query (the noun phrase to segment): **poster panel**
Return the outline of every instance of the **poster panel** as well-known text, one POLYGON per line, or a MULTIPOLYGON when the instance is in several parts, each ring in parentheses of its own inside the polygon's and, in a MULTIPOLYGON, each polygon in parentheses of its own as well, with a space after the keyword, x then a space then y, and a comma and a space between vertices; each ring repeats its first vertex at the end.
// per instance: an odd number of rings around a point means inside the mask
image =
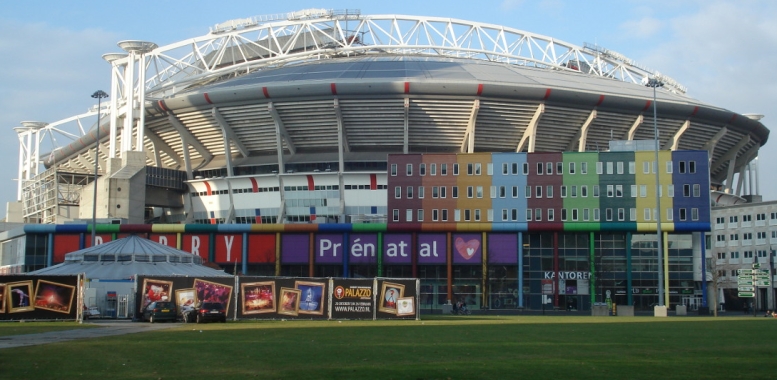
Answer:
POLYGON ((64 262, 65 256, 68 253, 76 251, 80 249, 81 238, 80 234, 54 234, 54 244, 52 248, 53 258, 53 263, 58 264, 64 262))
POLYGON ((195 304, 199 304, 207 302, 218 302, 224 305, 228 311, 231 300, 233 286, 209 281, 198 278, 194 280, 193 287, 195 290, 195 304))
POLYGON ((6 311, 6 301, 7 297, 6 296, 6 284, 2 283, 0 283, 0 314, 5 313, 6 311))
POLYGON ((376 319, 416 319, 418 308, 417 279, 410 279, 376 278, 378 292, 376 300, 377 304, 377 308, 376 319), (400 307, 400 299, 405 303, 400 307), (411 302, 412 306, 405 304, 411 302))
POLYGON ((482 241, 481 243, 482 235, 480 234, 453 234, 453 264, 463 264, 482 265, 482 241))
POLYGON ((374 279, 332 279, 332 306, 331 315, 332 319, 374 319, 374 296, 373 292, 374 284, 374 279))
POLYGON ((244 283, 241 280, 240 288, 241 300, 241 310, 243 315, 274 313, 276 312, 276 300, 275 281, 267 281, 244 283))
POLYGON ((155 300, 168 300, 175 301, 180 310, 182 304, 191 303, 195 304, 199 301, 208 302, 221 302, 226 306, 227 318, 234 318, 234 307, 229 307, 230 301, 234 294, 232 291, 235 283, 235 277, 196 277, 174 276, 141 276, 137 277, 138 288, 135 298, 135 310, 142 312, 143 308, 155 300))
POLYGON ((35 296, 34 308, 42 309, 65 314, 69 314, 73 305, 73 301, 75 294, 75 286, 43 280, 38 280, 35 296))
POLYGON ((216 234, 214 238, 215 240, 215 262, 221 264, 229 264, 242 263, 242 250, 243 234, 216 234))
POLYGON ((145 310, 147 306, 154 302, 161 301, 170 301, 171 299, 173 289, 173 285, 172 281, 160 280, 149 278, 143 280, 142 291, 143 289, 140 306, 138 310, 140 314, 145 310))
POLYGON ((262 264, 275 263, 276 259, 276 236, 273 234, 248 234, 248 262, 253 264, 256 263, 262 264))
POLYGON ((203 262, 207 262, 209 259, 209 252, 210 234, 187 234, 181 236, 182 241, 181 248, 182 250, 196 255, 202 258, 203 262))
POLYGON ((324 319, 328 317, 329 278, 283 277, 274 277, 240 276, 240 295, 238 299, 239 317, 262 319, 324 319))
POLYGON ((31 303, 30 298, 33 293, 33 281, 31 280, 7 283, 7 290, 9 307, 8 308, 9 313, 17 313, 35 310, 31 303))

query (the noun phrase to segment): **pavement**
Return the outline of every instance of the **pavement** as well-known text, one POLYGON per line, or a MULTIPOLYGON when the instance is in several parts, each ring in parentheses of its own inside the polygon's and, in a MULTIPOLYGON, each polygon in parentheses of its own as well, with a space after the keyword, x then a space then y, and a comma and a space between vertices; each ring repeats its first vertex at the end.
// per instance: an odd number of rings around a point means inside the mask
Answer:
POLYGON ((114 320, 112 321, 103 321, 85 322, 85 324, 90 324, 98 327, 80 329, 57 331, 43 333, 5 336, 0 337, 0 349, 37 345, 83 339, 97 338, 160 330, 176 327, 182 325, 179 323, 133 323, 132 321, 114 320))

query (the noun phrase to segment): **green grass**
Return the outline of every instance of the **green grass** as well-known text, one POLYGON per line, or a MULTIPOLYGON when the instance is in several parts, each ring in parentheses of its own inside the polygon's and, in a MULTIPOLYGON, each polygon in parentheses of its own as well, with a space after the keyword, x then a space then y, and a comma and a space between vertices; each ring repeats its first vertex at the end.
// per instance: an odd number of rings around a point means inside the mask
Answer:
POLYGON ((421 321, 273 321, 196 325, 188 325, 161 331, 2 350, 0 356, 1 377, 12 379, 65 378, 157 379, 230 378, 295 379, 513 379, 662 379, 773 378, 777 367, 777 320, 751 317, 723 318, 696 317, 670 318, 636 317, 632 318, 523 316, 495 317, 426 317, 421 321))
POLYGON ((42 333, 56 331, 70 330, 82 328, 92 328, 96 326, 88 324, 79 324, 76 322, 4 322, 0 324, 0 337, 5 336, 42 333))

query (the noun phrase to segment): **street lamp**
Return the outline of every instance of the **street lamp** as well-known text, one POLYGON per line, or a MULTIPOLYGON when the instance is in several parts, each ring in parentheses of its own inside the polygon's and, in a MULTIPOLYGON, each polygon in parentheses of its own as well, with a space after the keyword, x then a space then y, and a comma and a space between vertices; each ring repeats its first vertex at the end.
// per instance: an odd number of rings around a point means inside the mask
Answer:
POLYGON ((96 242, 96 224, 97 192, 98 188, 97 183, 99 156, 100 130, 101 100, 110 96, 102 90, 98 90, 90 96, 99 100, 98 101, 96 135, 95 146, 95 166, 94 171, 93 194, 92 226, 91 231, 91 246, 94 247, 96 242))
POLYGON ((662 252, 663 247, 661 223, 660 187, 660 178, 659 174, 660 170, 659 159, 659 137, 657 125, 656 90, 657 87, 663 87, 664 83, 657 79, 653 78, 645 78, 642 83, 648 87, 652 87, 653 91, 653 122, 655 150, 655 175, 657 222, 657 243, 658 265, 658 306, 664 306, 663 294, 664 292, 663 283, 662 252))

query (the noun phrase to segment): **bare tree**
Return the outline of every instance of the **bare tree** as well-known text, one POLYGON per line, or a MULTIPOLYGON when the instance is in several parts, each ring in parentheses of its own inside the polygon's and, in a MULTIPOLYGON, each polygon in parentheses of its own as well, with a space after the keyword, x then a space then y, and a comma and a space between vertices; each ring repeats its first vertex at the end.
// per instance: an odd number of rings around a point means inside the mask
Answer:
MULTIPOLYGON (((705 263, 706 272, 704 277, 710 282, 712 286, 712 297, 708 296, 708 300, 711 300, 711 305, 713 309, 713 314, 716 318, 718 315, 718 296, 723 280, 724 280, 722 276, 720 276, 719 270, 722 270, 715 264, 715 258, 706 258, 705 263)), ((705 278, 702 278, 703 282, 705 278)))

